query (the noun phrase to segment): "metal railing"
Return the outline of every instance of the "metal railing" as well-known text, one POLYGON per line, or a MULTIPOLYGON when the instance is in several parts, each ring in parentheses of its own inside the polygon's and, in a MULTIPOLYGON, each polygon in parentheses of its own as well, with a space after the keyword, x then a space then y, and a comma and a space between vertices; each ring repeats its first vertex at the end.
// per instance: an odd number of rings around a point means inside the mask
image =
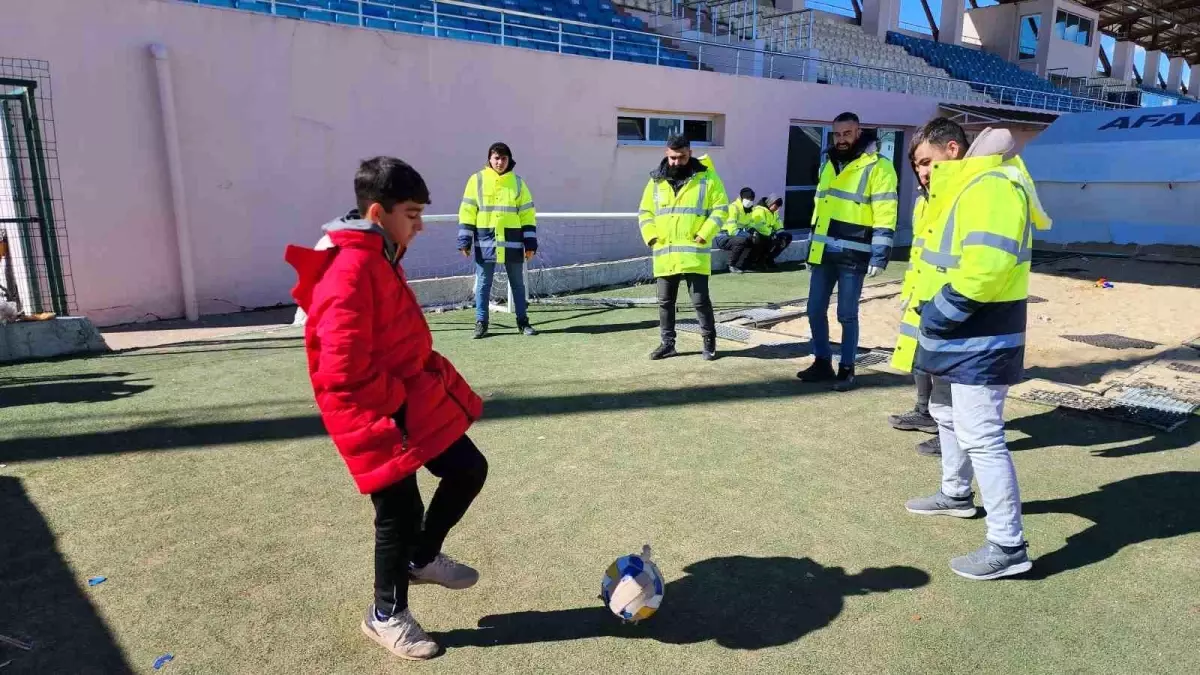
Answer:
MULTIPOLYGON (((788 79, 925 96, 965 102, 991 102, 1064 112, 1134 107, 1130 105, 1029 89, 918 74, 875 66, 714 41, 664 35, 451 0, 434 0, 422 3, 427 9, 397 6, 393 0, 233 0, 238 8, 291 18, 504 45, 573 55, 774 79, 788 79)), ((176 0, 183 2, 209 4, 206 0, 176 0)))

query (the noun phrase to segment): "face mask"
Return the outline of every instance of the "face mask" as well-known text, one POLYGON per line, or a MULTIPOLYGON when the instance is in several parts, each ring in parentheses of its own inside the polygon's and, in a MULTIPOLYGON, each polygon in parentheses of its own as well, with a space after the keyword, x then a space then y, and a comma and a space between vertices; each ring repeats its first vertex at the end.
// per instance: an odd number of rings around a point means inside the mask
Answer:
POLYGON ((753 201, 749 199, 743 199, 742 201, 742 205, 747 209, 751 208, 753 204, 753 201))

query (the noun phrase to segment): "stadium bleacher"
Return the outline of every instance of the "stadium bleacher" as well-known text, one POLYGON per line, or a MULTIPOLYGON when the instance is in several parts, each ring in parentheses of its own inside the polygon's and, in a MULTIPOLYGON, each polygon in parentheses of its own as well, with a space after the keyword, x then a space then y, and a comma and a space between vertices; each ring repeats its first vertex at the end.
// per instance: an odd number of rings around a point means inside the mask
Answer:
POLYGON ((1018 106, 1082 112, 1097 109, 1094 103, 1074 97, 1072 93, 1033 73, 1028 72, 998 56, 976 49, 919 38, 889 30, 886 39, 888 43, 902 47, 909 53, 923 59, 932 66, 944 70, 955 78, 966 81, 978 91, 983 91, 1000 103, 1018 106))
MULTIPOLYGON (((618 11, 609 0, 475 0, 472 7, 421 0, 362 0, 362 26, 375 29, 556 52, 696 70, 698 64, 687 52, 669 46, 658 36, 648 33, 643 20, 618 11)), ((275 14, 290 18, 347 25, 359 25, 359 0, 274 0, 275 14)), ((270 13, 272 4, 263 0, 180 0, 197 4, 270 13)))

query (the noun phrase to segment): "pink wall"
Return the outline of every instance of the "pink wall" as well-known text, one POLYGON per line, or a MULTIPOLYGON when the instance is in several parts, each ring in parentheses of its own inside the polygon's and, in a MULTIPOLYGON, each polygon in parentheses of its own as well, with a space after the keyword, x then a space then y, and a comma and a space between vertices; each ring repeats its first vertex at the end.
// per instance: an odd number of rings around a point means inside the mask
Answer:
POLYGON ((619 108, 725 115, 724 146, 709 152, 731 190, 748 183, 762 193, 783 191, 789 121, 827 122, 844 109, 858 112, 866 123, 898 127, 918 126, 936 114, 936 100, 804 83, 686 71, 319 24, 156 0, 37 0, 8 11, 0 27, 4 55, 50 61, 62 181, 79 310, 102 324, 182 315, 182 302, 159 106, 149 43, 160 42, 170 49, 201 313, 213 313, 286 302, 293 275, 280 258, 287 242, 315 243, 319 225, 350 207, 352 173, 359 159, 376 154, 395 154, 418 166, 433 189, 433 213, 455 212, 466 176, 483 164, 485 148, 496 139, 509 143, 542 211, 633 211, 660 149, 616 145, 615 118, 619 108))

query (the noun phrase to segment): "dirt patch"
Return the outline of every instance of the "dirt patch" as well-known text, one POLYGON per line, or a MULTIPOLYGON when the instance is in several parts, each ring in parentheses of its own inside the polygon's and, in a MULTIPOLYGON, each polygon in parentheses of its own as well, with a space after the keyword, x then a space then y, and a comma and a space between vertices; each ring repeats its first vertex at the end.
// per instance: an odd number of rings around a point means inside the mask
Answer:
MULTIPOLYGON (((1102 258, 1070 258, 1036 267, 1030 281, 1030 293, 1045 301, 1030 305, 1027 330, 1026 375, 1084 388, 1099 393, 1137 373, 1137 380, 1193 395, 1197 373, 1188 372, 1200 354, 1187 359, 1188 351, 1171 353, 1171 360, 1148 370, 1144 368, 1200 333, 1200 266, 1102 258), (1107 289, 1095 283, 1103 277, 1113 285, 1107 289), (1167 362, 1180 364, 1168 369, 1167 362)), ((860 348, 893 347, 899 319, 897 296, 863 301, 860 312, 860 348)), ((772 330, 800 336, 810 335, 806 316, 774 326, 772 330)), ((834 306, 830 308, 831 340, 841 339, 834 306)))

